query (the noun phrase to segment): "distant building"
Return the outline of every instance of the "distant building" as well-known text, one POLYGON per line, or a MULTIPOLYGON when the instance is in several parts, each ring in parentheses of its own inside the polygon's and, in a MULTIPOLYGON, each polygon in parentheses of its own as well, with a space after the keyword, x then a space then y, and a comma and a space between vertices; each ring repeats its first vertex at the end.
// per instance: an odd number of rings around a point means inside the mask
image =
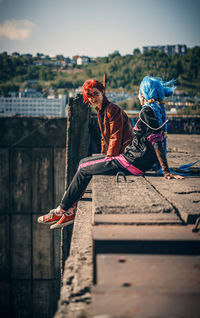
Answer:
POLYGON ((25 97, 24 92, 19 93, 21 97, 0 97, 0 116, 11 116, 15 115, 30 116, 39 116, 62 117, 66 116, 65 110, 66 104, 66 95, 59 95, 58 99, 57 97, 52 98, 34 97, 25 97))
POLYGON ((192 97, 181 95, 179 91, 177 93, 176 90, 174 95, 168 97, 165 104, 165 107, 167 111, 172 111, 174 112, 180 109, 185 109, 189 107, 192 107, 200 103, 198 97, 192 97))
POLYGON ((24 98, 22 97, 31 98, 37 98, 42 97, 42 94, 34 89, 32 88, 28 88, 24 89, 20 89, 19 92, 19 98, 24 98))
POLYGON ((17 97, 18 93, 15 91, 9 91, 8 96, 11 97, 17 97))
POLYGON ((37 60, 32 63, 35 65, 41 66, 44 65, 44 62, 41 60, 37 60))
POLYGON ((74 97, 78 94, 82 94, 82 86, 79 87, 75 89, 70 90, 68 96, 69 94, 69 98, 74 97))
POLYGON ((77 59, 77 65, 84 65, 88 64, 90 60, 89 57, 85 56, 79 56, 77 59))
POLYGON ((52 99, 56 98, 56 92, 55 88, 51 87, 48 89, 48 97, 46 98, 50 99, 48 98, 52 99))
POLYGON ((76 55, 72 57, 73 60, 77 60, 79 57, 79 55, 76 55))
POLYGON ((144 46, 143 49, 143 53, 152 50, 158 50, 167 54, 168 55, 172 55, 176 53, 176 54, 181 55, 185 55, 187 52, 187 46, 185 45, 176 44, 178 45, 173 45, 157 46, 144 46))

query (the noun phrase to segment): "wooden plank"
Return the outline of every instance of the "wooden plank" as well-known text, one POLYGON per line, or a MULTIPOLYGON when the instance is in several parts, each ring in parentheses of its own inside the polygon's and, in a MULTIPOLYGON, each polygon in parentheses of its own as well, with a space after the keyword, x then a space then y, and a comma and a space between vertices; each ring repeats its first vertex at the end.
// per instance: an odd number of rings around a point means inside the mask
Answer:
POLYGON ((0 215, 0 258, 0 278, 7 279, 5 278, 9 278, 9 258, 10 244, 9 235, 10 237, 9 228, 9 216, 7 215, 0 215))
POLYGON ((94 286, 92 289, 92 316, 108 315, 109 318, 124 317, 144 318, 149 317, 160 317, 164 318, 175 317, 198 317, 200 312, 200 301, 199 303, 200 292, 194 292, 186 289, 181 291, 172 290, 164 288, 154 288, 122 287, 110 287, 94 286))
POLYGON ((180 292, 185 289, 195 291, 195 290, 200 292, 200 277, 199 273, 200 263, 200 256, 178 255, 142 255, 134 254, 136 255, 124 254, 102 254, 97 256, 97 284, 100 286, 130 286, 148 288, 167 288, 179 290, 180 292))
POLYGON ((65 161, 66 153, 65 155, 66 150, 64 149, 56 149, 58 148, 54 149, 54 197, 55 207, 57 207, 59 205, 64 193, 65 189, 65 161))
POLYGON ((8 212, 9 210, 9 202, 10 204, 9 195, 9 158, 8 149, 4 148, 5 149, 0 149, 0 190, 1 188, 0 195, 0 211, 5 212, 5 211, 8 212))
POLYGON ((94 217, 93 221, 93 225, 114 224, 126 224, 130 225, 159 224, 182 224, 181 220, 179 219, 175 213, 153 213, 149 214, 145 213, 137 213, 133 214, 95 214, 94 217))
POLYGON ((54 311, 55 301, 58 300, 54 296, 54 292, 53 285, 54 281, 48 280, 38 280, 40 281, 34 280, 33 285, 33 310, 32 317, 35 318, 46 318, 53 317, 54 311))
POLYGON ((11 203, 12 213, 18 212, 22 213, 26 213, 31 210, 31 187, 32 183, 31 178, 31 167, 32 163, 31 154, 31 149, 14 149, 11 153, 11 203))
POLYGON ((31 284, 31 280, 17 280, 12 282, 12 290, 11 305, 14 318, 15 317, 32 317, 32 295, 31 284))
POLYGON ((42 211, 42 215, 43 214, 53 208, 52 203, 53 205, 53 194, 52 165, 52 149, 46 148, 41 149, 37 148, 33 148, 32 152, 33 154, 32 178, 33 185, 32 204, 32 208, 33 212, 37 212, 42 211))
POLYGON ((32 263, 31 254, 31 215, 12 215, 11 222, 11 274, 12 278, 21 279, 27 278, 31 278, 31 261, 32 263))
POLYGON ((54 232, 49 229, 49 225, 43 224, 39 224, 37 221, 38 215, 33 215, 33 226, 32 224, 33 230, 33 278, 36 279, 45 279, 52 278, 54 274, 53 259, 53 240, 52 242, 53 233, 54 232))

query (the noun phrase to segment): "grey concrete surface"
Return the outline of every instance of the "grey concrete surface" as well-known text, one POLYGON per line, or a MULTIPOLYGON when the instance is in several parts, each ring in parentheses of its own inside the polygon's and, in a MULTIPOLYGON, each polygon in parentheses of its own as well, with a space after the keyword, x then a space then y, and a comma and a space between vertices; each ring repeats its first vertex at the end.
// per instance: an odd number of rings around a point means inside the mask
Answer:
POLYGON ((159 213, 163 212, 167 213, 175 211, 172 206, 168 201, 161 197, 155 189, 146 181, 144 177, 132 176, 127 176, 127 182, 123 181, 117 183, 116 176, 93 176, 93 202, 94 214, 120 214, 143 213, 159 213))
MULTIPOLYGON (((147 174, 145 178, 146 178, 153 187, 155 187, 156 191, 162 195, 168 202, 172 204, 184 222, 189 223, 195 223, 196 219, 200 214, 200 175, 196 176, 188 176, 183 180, 178 181, 173 179, 171 180, 166 180, 161 177, 157 177, 152 174, 147 174)), ((194 162, 200 159, 200 135, 169 135, 168 140, 168 162, 170 167, 178 167, 182 165, 194 162)), ((196 163, 195 167, 200 167, 200 163, 196 163)))
POLYGON ((175 317, 194 318, 198 318, 200 309, 199 302, 199 293, 189 291, 185 289, 182 290, 181 294, 175 290, 171 293, 168 289, 164 290, 157 288, 145 288, 123 287, 111 287, 107 288, 99 286, 94 286, 93 297, 94 313, 93 318, 141 318, 160 317, 164 318, 175 317))
MULTIPOLYGON (((145 178, 136 176, 127 176, 127 183, 121 178, 118 184, 115 176, 94 176, 93 181, 93 223, 96 214, 118 214, 153 213, 160 213, 164 212, 177 213, 184 222, 189 223, 194 223, 200 213, 200 175, 196 176, 188 176, 183 180, 174 180, 176 179, 167 180, 160 176, 156 176, 154 172, 145 174, 145 178)), ((169 135, 168 140, 168 161, 170 167, 176 167, 196 161, 200 159, 200 135, 169 135)), ((195 166, 200 167, 199 163, 195 166)))
POLYGON ((88 190, 83 197, 81 201, 79 201, 73 232, 71 244, 70 255, 66 261, 63 279, 63 285, 61 289, 60 299, 58 305, 58 309, 54 317, 57 318, 82 318, 90 316, 91 292, 90 291, 92 283, 93 272, 92 257, 91 213, 92 211, 91 204, 91 190, 88 190))
MULTIPOLYGON (((172 291, 155 289, 151 291, 144 289, 139 290, 132 286, 127 288, 122 287, 116 288, 110 285, 105 290, 105 286, 93 286, 93 252, 92 231, 94 240, 102 240, 104 235, 107 240, 116 240, 120 237, 130 238, 135 234, 139 238, 148 237, 154 241, 161 238, 165 241, 171 240, 173 246, 173 237, 183 240, 185 239, 191 241, 197 237, 192 231, 193 225, 185 225, 191 215, 199 215, 198 205, 199 195, 199 176, 193 177, 188 177, 183 180, 167 180, 149 173, 144 177, 128 176, 126 184, 123 180, 117 184, 115 176, 97 176, 92 179, 92 203, 90 193, 86 193, 79 205, 74 227, 71 245, 70 255, 66 262, 59 304, 55 318, 79 318, 90 317, 97 318, 120 317, 112 313, 117 310, 121 317, 130 317, 140 306, 143 317, 148 317, 149 310, 143 306, 144 302, 148 303, 151 313, 163 313, 163 308, 166 308, 166 317, 182 314, 187 311, 192 315, 195 311, 198 294, 188 289, 182 294, 176 290, 172 291), (194 304, 193 311, 189 311, 188 305, 194 304), (110 312, 102 310, 106 307, 111 308, 110 312), (136 302, 133 306, 133 296, 136 302), (168 307, 167 302, 172 304, 168 307)), ((200 136, 170 135, 168 140, 169 148, 168 159, 171 167, 176 167, 199 159, 199 144, 200 136)), ((171 277, 176 277, 175 273, 171 273, 171 277)), ((108 269, 104 268, 101 274, 108 269)), ((109 277, 109 271, 105 274, 109 277)))

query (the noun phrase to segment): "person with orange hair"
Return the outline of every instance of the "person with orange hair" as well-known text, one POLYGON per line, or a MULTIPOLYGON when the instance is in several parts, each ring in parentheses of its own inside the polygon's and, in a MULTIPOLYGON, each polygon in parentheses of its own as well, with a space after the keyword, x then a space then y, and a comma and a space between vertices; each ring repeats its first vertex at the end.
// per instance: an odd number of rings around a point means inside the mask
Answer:
POLYGON ((113 103, 108 100, 105 94, 105 88, 103 84, 97 80, 89 79, 84 84, 82 93, 85 101, 92 107, 94 107, 97 112, 98 119, 98 123, 100 128, 101 134, 101 154, 105 155, 108 157, 116 156, 122 153, 127 145, 132 141, 133 135, 133 128, 131 123, 128 117, 124 111, 117 105, 113 103))
POLYGON ((133 129, 132 124, 127 115, 119 106, 109 101, 105 94, 105 88, 103 84, 97 80, 89 79, 83 84, 83 93, 84 101, 86 102, 97 111, 98 121, 101 133, 101 154, 95 156, 82 159, 79 165, 79 167, 69 187, 65 192, 62 200, 58 208, 52 210, 47 214, 38 218, 38 223, 51 224, 51 229, 58 228, 68 225, 74 221, 76 208, 78 200, 80 199, 93 174, 116 173, 121 169, 123 169, 123 158, 119 157, 123 152, 126 146, 130 144, 133 138, 133 129))

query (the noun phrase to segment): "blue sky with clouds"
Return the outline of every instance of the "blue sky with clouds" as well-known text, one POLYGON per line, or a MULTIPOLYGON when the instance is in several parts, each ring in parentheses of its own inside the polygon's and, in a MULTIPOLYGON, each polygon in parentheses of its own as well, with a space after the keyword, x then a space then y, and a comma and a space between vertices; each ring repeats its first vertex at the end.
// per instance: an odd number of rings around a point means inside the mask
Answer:
POLYGON ((200 45, 200 1, 198 0, 82 0, 0 0, 0 52, 5 51, 9 53, 16 51, 20 53, 31 53, 35 55, 38 52, 51 55, 62 54, 65 56, 82 55, 87 55, 92 57, 101 56, 105 56, 117 50, 123 55, 132 53, 134 48, 150 45, 177 44, 185 44, 190 47, 200 45))

